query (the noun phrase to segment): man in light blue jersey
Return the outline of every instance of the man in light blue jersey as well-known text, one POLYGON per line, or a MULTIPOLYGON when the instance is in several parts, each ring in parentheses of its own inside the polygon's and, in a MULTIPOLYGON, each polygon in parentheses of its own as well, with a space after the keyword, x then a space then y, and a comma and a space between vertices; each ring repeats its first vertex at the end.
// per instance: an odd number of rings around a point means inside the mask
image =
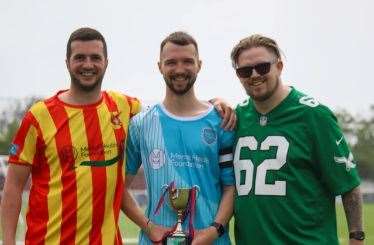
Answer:
MULTIPOLYGON (((230 244, 229 238, 226 226, 232 215, 234 188, 234 177, 232 163, 232 155, 233 133, 223 130, 220 126, 222 120, 211 104, 201 101, 196 98, 193 86, 201 67, 201 63, 199 59, 197 42, 189 34, 182 32, 176 32, 171 34, 161 43, 159 69, 166 83, 166 95, 162 103, 157 104, 145 111, 140 113, 133 118, 129 126, 127 146, 126 185, 130 185, 141 164, 143 164, 149 198, 148 205, 145 216, 126 190, 123 201, 123 208, 128 217, 142 228, 139 243, 143 244, 160 243, 165 235, 176 222, 176 214, 167 204, 162 207, 159 214, 155 214, 156 207, 163 193, 162 187, 174 181, 176 187, 190 188, 197 185, 198 189, 195 218, 193 223, 196 230, 191 244, 230 244)), ((187 231, 187 220, 182 226, 187 231)))

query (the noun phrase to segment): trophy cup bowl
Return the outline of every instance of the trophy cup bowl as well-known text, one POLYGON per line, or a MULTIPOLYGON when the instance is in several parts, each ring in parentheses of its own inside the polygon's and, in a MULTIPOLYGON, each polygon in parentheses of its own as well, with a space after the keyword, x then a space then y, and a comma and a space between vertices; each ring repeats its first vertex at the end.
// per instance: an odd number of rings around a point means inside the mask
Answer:
POLYGON ((189 203, 190 195, 192 188, 168 188, 168 197, 170 205, 175 212, 177 213, 177 222, 175 231, 170 234, 166 239, 166 244, 169 245, 186 245, 190 244, 188 235, 184 232, 183 233, 182 225, 182 221, 183 215, 186 210, 188 207, 189 203))
POLYGON ((174 188, 176 189, 171 189, 168 194, 169 194, 169 200, 170 204, 172 207, 177 213, 182 212, 182 213, 186 210, 188 203, 189 198, 189 194, 191 189, 187 188, 174 188))

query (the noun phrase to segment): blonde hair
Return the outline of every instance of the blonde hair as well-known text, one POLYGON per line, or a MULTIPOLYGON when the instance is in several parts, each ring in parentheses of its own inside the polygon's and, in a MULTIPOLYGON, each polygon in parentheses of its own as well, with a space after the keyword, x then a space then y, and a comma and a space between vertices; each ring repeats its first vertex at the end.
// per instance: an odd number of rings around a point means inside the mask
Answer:
POLYGON ((277 44, 276 41, 268 37, 258 34, 254 34, 239 41, 239 43, 235 45, 233 49, 232 48, 231 56, 232 66, 237 69, 237 64, 239 55, 245 50, 255 47, 262 47, 266 48, 269 52, 273 53, 278 59, 281 59, 281 54, 280 49, 277 44))

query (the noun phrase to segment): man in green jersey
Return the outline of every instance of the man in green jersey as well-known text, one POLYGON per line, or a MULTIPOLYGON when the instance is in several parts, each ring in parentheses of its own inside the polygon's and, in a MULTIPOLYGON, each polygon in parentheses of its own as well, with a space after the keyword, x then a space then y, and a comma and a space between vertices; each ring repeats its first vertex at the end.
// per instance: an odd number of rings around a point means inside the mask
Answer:
POLYGON ((273 39, 259 35, 253 35, 241 40, 233 49, 231 55, 233 65, 239 79, 250 98, 239 105, 236 110, 238 119, 234 163, 237 193, 234 210, 235 220, 235 236, 237 244, 338 244, 336 224, 335 197, 341 194, 350 234, 350 244, 363 244, 362 209, 362 196, 360 190, 360 182, 356 167, 356 163, 334 115, 326 106, 322 105, 313 98, 283 84, 280 77, 283 65, 278 45, 273 39))

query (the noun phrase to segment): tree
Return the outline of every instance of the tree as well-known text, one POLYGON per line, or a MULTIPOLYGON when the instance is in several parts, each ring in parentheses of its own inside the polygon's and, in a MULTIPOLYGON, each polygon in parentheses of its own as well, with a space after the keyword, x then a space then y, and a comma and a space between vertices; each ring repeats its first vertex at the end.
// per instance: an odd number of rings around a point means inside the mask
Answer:
POLYGON ((355 159, 358 164, 358 169, 362 178, 370 179, 374 179, 374 104, 370 108, 370 112, 368 117, 364 117, 358 116, 354 117, 348 111, 342 110, 336 113, 340 124, 352 148, 353 155, 355 156, 355 159))
POLYGON ((19 126, 19 120, 14 119, 10 122, 9 122, 4 133, 0 135, 0 155, 4 155, 8 154, 8 150, 11 142, 19 126))
POLYGON ((8 154, 9 147, 14 136, 25 113, 36 101, 41 99, 38 97, 28 97, 30 98, 16 100, 14 104, 1 112, 0 125, 0 155, 4 155, 8 154))

